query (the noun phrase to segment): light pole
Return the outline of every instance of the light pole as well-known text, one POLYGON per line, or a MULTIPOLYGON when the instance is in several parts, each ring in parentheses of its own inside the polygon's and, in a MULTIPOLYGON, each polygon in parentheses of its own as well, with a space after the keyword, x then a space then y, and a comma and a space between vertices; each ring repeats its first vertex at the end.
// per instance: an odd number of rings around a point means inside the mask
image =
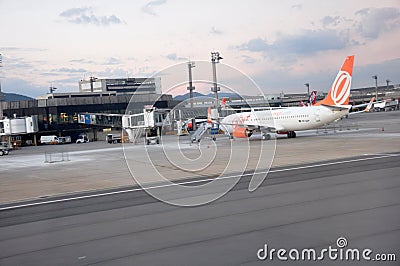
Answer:
POLYGON ((306 82, 308 83, 303 84, 307 87, 307 101, 310 106, 311 106, 311 103, 309 99, 310 99, 309 96, 310 95, 309 91, 310 83, 306 82))
POLYGON ((307 87, 307 95, 308 97, 310 93, 309 92, 310 84, 308 83, 303 84, 307 87))
POLYGON ((190 104, 190 108, 193 108, 193 92, 195 89, 195 88, 192 83, 192 68, 196 67, 195 66, 195 62, 193 62, 189 61, 188 64, 189 81, 189 87, 188 85, 187 90, 189 90, 190 104))
POLYGON ((371 77, 374 79, 375 79, 375 90, 376 88, 375 95, 375 100, 378 101, 378 88, 377 81, 378 83, 377 79, 378 81, 378 77, 379 76, 375 75, 371 77))
POLYGON ((389 90, 389 83, 392 81, 388 79, 386 80, 387 86, 387 90, 389 90))
POLYGON ((49 88, 50 94, 54 93, 55 90, 57 90, 57 88, 52 86, 52 84, 49 88))
POLYGON ((220 56, 219 52, 211 52, 211 57, 213 73, 213 88, 211 89, 214 93, 215 102, 215 106, 217 109, 219 105, 218 98, 218 92, 220 89, 217 85, 216 66, 217 63, 219 63, 219 60, 224 59, 220 56))

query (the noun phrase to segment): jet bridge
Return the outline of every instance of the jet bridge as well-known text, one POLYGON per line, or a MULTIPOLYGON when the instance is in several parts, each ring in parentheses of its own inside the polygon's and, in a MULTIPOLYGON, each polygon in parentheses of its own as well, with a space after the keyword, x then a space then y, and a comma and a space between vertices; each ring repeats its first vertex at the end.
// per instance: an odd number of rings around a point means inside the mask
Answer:
POLYGON ((122 114, 116 114, 96 113, 86 113, 82 114, 78 114, 78 123, 82 124, 98 126, 105 127, 113 128, 122 126, 122 114))
POLYGON ((137 143, 140 137, 145 136, 145 144, 155 143, 159 143, 160 139, 161 129, 164 124, 169 124, 169 118, 168 113, 171 111, 168 109, 158 109, 152 106, 143 108, 143 113, 133 114, 127 114, 122 116, 122 125, 123 129, 127 132, 130 142, 137 143))
POLYGON ((5 135, 10 135, 25 134, 34 133, 38 132, 38 119, 37 114, 33 116, 25 117, 5 118, 1 120, 0 121, 0 136, 5 135))
POLYGON ((29 134, 33 134, 34 140, 35 145, 36 143, 36 134, 34 134, 38 132, 38 118, 37 114, 32 116, 7 118, 7 117, 0 120, 0 142, 3 141, 8 143, 10 146, 12 141, 14 147, 22 146, 21 139, 21 135, 29 134))

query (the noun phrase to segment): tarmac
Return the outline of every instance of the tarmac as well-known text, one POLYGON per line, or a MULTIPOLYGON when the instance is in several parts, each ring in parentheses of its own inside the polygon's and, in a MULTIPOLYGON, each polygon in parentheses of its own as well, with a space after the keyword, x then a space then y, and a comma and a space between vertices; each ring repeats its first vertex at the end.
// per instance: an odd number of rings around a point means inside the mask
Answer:
POLYGON ((135 185, 136 181, 134 177, 142 177, 142 181, 149 184, 160 180, 155 173, 160 173, 169 180, 182 180, 190 178, 215 176, 219 174, 227 175, 245 170, 264 169, 318 162, 368 155, 395 153, 400 151, 400 111, 355 114, 325 129, 297 132, 297 138, 291 139, 279 135, 271 141, 261 141, 257 135, 248 140, 239 139, 232 142, 226 138, 219 138, 215 143, 207 139, 198 144, 190 142, 188 137, 167 136, 163 138, 162 144, 147 146, 140 144, 108 144, 102 141, 82 144, 48 145, 33 147, 24 147, 19 150, 11 151, 9 155, 0 157, 0 204, 74 193, 135 185), (48 162, 50 152, 53 163, 48 162), (185 163, 181 158, 190 158, 185 163), (230 155, 234 149, 236 156, 230 155))
MULTIPOLYGON (((400 170, 399 154, 354 157, 350 160, 339 160, 324 164, 307 165, 271 171, 266 181, 254 192, 247 191, 249 176, 243 176, 237 185, 223 197, 213 202, 195 207, 175 207, 153 198, 140 189, 102 191, 78 195, 36 200, 36 205, 22 206, 0 211, 0 265, 7 265, 289 265, 397 265, 400 257, 400 180, 397 175, 400 170), (278 257, 277 249, 285 249, 286 260, 278 257), (314 250, 316 255, 308 257, 304 250, 314 250), (366 260, 362 255, 365 249, 371 250, 366 260), (324 249, 332 249, 331 253, 323 252, 324 249), (298 250, 299 258, 291 250, 298 250), (385 261, 375 261, 384 256, 385 261), (264 251, 267 244, 268 255, 264 251)), ((167 197, 182 197, 182 200, 188 201, 198 196, 193 194, 179 195, 165 187, 167 197)), ((222 184, 227 179, 218 179, 222 184)))

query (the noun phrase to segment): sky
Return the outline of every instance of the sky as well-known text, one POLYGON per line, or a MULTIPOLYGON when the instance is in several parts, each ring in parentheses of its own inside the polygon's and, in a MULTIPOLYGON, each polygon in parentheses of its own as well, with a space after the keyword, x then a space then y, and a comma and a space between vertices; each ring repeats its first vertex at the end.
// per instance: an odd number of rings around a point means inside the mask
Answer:
MULTIPOLYGON (((220 63, 236 69, 253 80, 265 94, 306 92, 305 83, 310 83, 310 89, 327 92, 346 56, 355 54, 352 88, 375 86, 371 75, 378 75, 379 85, 385 85, 387 78, 395 84, 400 84, 400 0, 365 0, 361 1, 335 0, 299 0, 295 1, 249 0, 192 1, 188 0, 85 1, 23 0, 0 0, 0 52, 2 56, 2 66, 0 72, 2 91, 34 96, 46 94, 51 86, 57 87, 57 92, 78 92, 78 80, 93 76, 102 78, 151 77, 154 73, 178 64, 185 64, 189 60, 210 61, 212 51, 218 51, 223 58, 220 63)), ((194 79, 197 73, 195 67, 193 71, 194 79)), ((180 73, 186 77, 187 73, 180 73)))

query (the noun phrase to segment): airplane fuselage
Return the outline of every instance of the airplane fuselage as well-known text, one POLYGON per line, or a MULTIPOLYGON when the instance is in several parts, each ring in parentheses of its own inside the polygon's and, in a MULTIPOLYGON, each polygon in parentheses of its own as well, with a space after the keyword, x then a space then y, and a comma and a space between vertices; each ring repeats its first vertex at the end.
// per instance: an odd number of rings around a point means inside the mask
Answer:
POLYGON ((342 110, 337 110, 322 106, 312 106, 308 107, 291 107, 267 110, 248 112, 238 113, 227 116, 220 122, 231 134, 236 127, 246 127, 250 129, 258 129, 273 132, 277 132, 296 131, 307 130, 319 127, 332 122, 348 114, 349 110, 348 109, 342 110))

